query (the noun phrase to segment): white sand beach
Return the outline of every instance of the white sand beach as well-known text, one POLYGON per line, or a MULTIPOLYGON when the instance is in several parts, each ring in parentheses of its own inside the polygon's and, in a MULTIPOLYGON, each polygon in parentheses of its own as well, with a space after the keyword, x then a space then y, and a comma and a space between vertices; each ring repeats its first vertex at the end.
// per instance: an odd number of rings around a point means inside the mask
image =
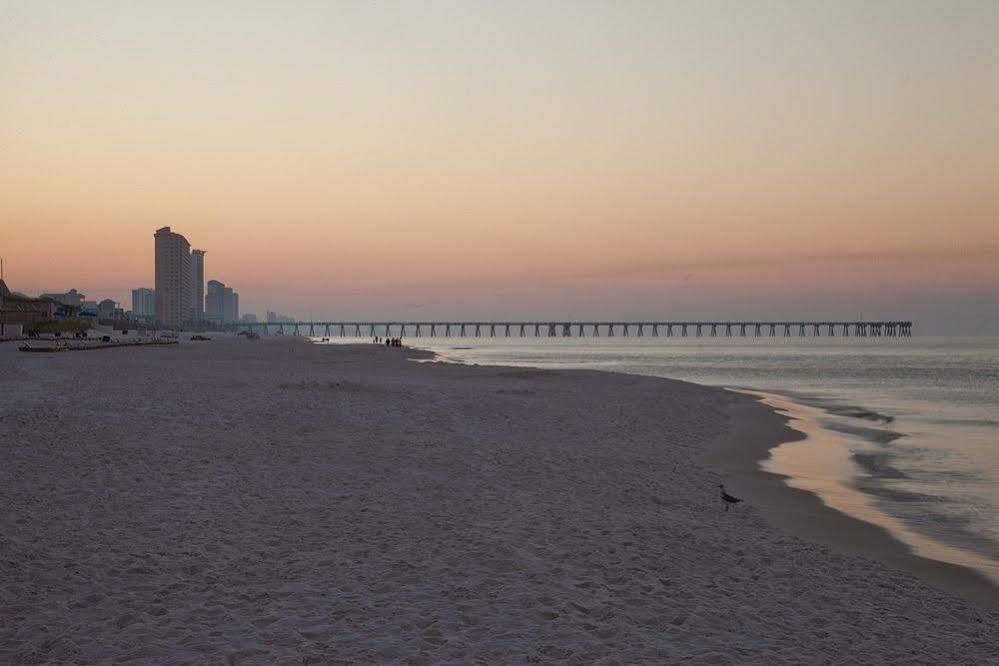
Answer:
POLYGON ((821 538, 805 541, 776 519, 774 490, 727 465, 745 432, 747 452, 782 426, 771 411, 746 396, 677 381, 582 371, 545 371, 411 362, 426 353, 373 346, 321 346, 290 338, 243 339, 218 336, 210 342, 73 354, 23 354, 10 342, 0 349, 0 663, 217 663, 440 662, 775 663, 986 663, 999 655, 999 613, 987 608, 990 587, 978 598, 946 590, 946 576, 916 577, 916 568, 841 552, 821 538), (724 480, 747 501, 725 513, 716 486, 724 480))

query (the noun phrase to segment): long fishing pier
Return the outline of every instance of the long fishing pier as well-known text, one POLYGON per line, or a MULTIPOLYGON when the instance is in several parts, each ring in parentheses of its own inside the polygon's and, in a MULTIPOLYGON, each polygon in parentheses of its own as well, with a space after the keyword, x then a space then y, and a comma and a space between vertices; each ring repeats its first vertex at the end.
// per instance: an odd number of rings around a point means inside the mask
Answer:
POLYGON ((239 323, 235 329, 266 334, 287 334, 332 337, 443 337, 447 338, 492 337, 540 337, 554 338, 587 337, 744 337, 843 337, 912 337, 912 321, 623 321, 498 322, 479 321, 465 322, 430 321, 416 322, 355 322, 319 321, 282 323, 239 323))

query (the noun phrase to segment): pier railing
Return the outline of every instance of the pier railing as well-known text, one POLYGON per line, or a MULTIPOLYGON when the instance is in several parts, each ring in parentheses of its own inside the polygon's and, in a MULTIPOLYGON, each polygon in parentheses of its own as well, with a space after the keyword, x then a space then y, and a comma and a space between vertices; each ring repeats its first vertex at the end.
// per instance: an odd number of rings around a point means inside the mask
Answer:
POLYGON ((408 321, 355 322, 339 321, 311 321, 283 323, 240 323, 235 328, 266 334, 287 334, 329 337, 484 337, 538 337, 555 338, 588 337, 759 337, 769 338, 798 336, 805 337, 912 337, 912 321, 551 321, 547 322, 531 321, 408 321))

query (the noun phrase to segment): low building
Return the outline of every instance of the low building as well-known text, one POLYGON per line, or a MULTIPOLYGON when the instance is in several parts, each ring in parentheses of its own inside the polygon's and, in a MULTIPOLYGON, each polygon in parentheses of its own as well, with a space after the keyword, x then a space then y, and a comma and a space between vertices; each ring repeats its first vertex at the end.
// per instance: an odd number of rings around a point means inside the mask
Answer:
POLYGON ((78 308, 82 308, 85 300, 85 295, 78 292, 75 288, 63 293, 44 293, 40 295, 40 299, 50 299, 56 301, 61 304, 78 308))
POLYGON ((266 319, 267 323, 295 323, 296 321, 294 317, 292 317, 276 313, 271 311, 266 311, 266 319))
POLYGON ((73 305, 51 299, 45 298, 44 300, 50 300, 54 305, 54 317, 59 318, 75 318, 80 316, 81 310, 80 305, 73 305))
POLYGON ((110 299, 103 299, 98 305, 97 310, 98 318, 101 320, 113 320, 115 317, 116 303, 110 299))
POLYGON ((23 335, 23 325, 21 324, 5 323, 0 320, 0 338, 17 338, 23 335))
POLYGON ((58 305, 55 300, 33 298, 11 292, 4 281, 0 278, 0 322, 7 324, 31 324, 54 318, 58 305))

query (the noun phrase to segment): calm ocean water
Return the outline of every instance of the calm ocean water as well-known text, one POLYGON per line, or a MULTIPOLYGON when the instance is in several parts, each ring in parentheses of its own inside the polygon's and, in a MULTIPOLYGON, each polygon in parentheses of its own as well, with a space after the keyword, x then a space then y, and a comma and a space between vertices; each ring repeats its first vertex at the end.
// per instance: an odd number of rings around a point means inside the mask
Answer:
POLYGON ((586 368, 674 378, 706 384, 765 393, 767 401, 796 419, 793 426, 809 435, 804 441, 780 446, 764 465, 790 477, 789 484, 816 492, 828 505, 887 528, 921 555, 974 567, 999 582, 999 338, 919 338, 887 340, 828 338, 685 340, 646 338, 520 339, 411 339, 407 343, 431 349, 449 360, 466 363, 499 364, 554 368, 586 368))

